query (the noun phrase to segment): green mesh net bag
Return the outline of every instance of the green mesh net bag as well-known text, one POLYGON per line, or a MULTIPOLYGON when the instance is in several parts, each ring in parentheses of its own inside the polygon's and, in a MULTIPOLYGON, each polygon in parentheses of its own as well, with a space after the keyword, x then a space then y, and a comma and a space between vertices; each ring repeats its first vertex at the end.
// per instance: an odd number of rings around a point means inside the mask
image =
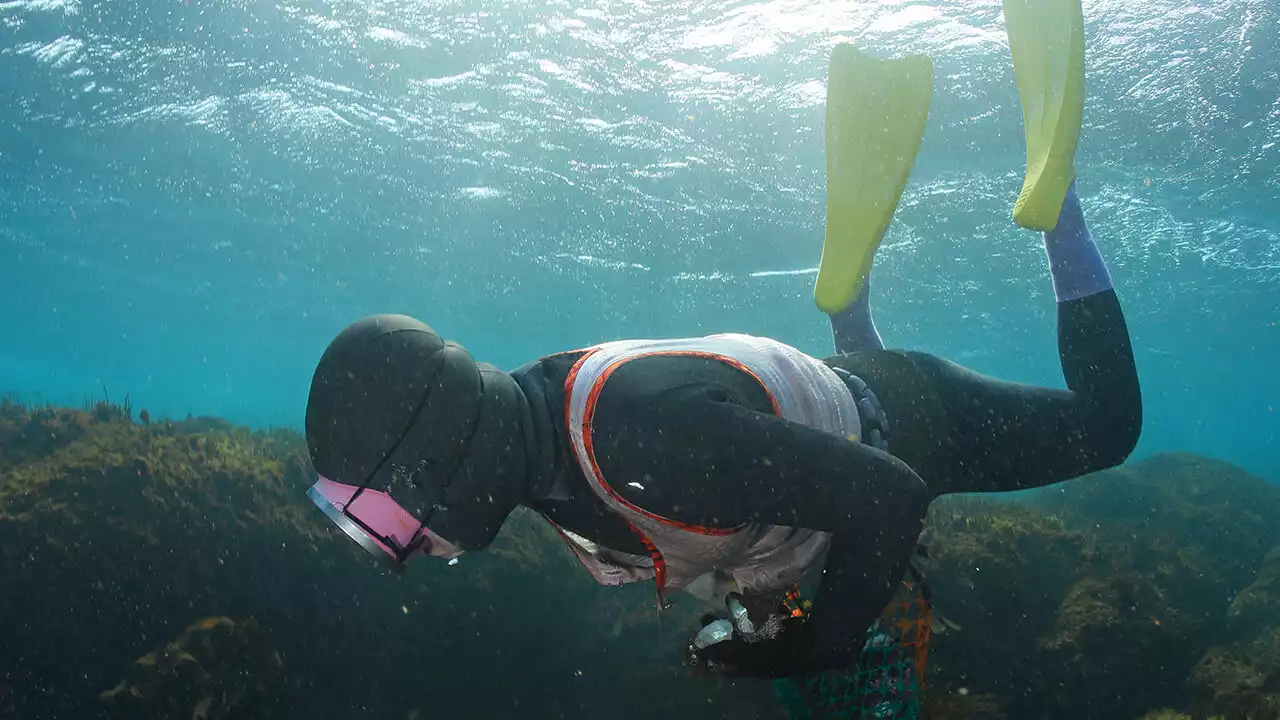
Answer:
POLYGON ((923 690, 923 676, 932 626, 932 611, 922 585, 914 580, 905 580, 900 591, 869 633, 858 663, 853 667, 832 670, 802 678, 790 678, 774 681, 774 691, 790 720, 918 720, 923 690))

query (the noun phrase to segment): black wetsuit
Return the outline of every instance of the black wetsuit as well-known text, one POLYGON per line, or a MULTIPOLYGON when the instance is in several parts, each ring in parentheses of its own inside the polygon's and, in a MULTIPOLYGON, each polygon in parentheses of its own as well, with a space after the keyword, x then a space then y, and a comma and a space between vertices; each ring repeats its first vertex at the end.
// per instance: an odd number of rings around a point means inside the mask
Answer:
MULTIPOLYGON (((891 423, 889 454, 773 415, 766 391, 754 378, 722 362, 691 357, 643 357, 623 364, 602 387, 595 414, 592 439, 599 467, 616 492, 643 509, 683 522, 723 529, 753 522, 823 530, 834 534, 813 619, 819 652, 838 659, 856 657, 864 632, 890 599, 915 546, 930 499, 943 493, 1008 491, 1047 485, 1122 463, 1135 446, 1141 429, 1141 397, 1125 321, 1114 290, 1058 304, 1059 350, 1067 391, 1017 384, 979 375, 938 357, 916 352, 872 350, 827 358, 825 362, 862 378, 878 396, 891 423)), ((572 456, 564 426, 564 381, 580 353, 550 357, 515 374, 533 405, 539 442, 556 473, 565 475, 575 500, 541 502, 537 507, 561 525, 616 551, 646 554, 636 535, 595 497, 572 456)))

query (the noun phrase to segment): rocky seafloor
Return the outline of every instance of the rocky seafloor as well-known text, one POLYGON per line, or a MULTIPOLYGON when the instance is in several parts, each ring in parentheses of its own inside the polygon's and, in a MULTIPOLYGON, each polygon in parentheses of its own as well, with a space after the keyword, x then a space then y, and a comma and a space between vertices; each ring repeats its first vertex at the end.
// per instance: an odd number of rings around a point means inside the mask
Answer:
MULTIPOLYGON (((589 579, 552 531, 529 513, 516 513, 489 551, 467 555, 455 566, 418 561, 400 576, 386 572, 330 524, 302 494, 312 480, 303 442, 291 431, 253 432, 210 418, 157 421, 105 402, 76 409, 0 403, 0 718, 164 718, 201 719, 384 718, 400 720, 470 718, 782 718, 768 683, 690 675, 679 656, 701 609, 687 602, 657 617, 649 585, 600 589, 589 579)), ((1220 718, 1258 720, 1280 718, 1280 488, 1217 460, 1181 454, 1153 456, 1117 469, 1013 498, 953 497, 934 503, 924 539, 931 556, 925 569, 938 611, 959 627, 932 639, 924 706, 928 718, 1220 718)))

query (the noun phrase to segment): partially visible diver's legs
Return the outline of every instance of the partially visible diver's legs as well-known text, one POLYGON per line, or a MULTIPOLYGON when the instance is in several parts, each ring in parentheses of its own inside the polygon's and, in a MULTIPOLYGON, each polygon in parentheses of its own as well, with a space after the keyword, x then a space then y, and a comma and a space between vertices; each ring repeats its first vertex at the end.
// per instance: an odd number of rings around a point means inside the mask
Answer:
POLYGON ((1007 491, 1046 485, 1121 464, 1133 450, 1141 433, 1142 407, 1140 387, 1125 319, 1105 264, 1089 232, 1073 182, 1068 192, 1055 230, 1042 234, 1058 307, 1059 356, 1068 391, 1040 388, 990 379, 943 360, 918 358, 916 364, 935 376, 935 384, 949 415, 948 456, 943 492, 1007 491))
POLYGON ((1105 263, 1088 229, 1078 197, 1075 180, 1070 185, 1055 229, 1042 234, 1056 299, 1060 304, 1087 297, 1113 289, 1113 284, 1105 263))
POLYGON ((1088 230, 1073 186, 1069 191, 1056 229, 1043 236, 1057 302, 1059 355, 1067 390, 1039 387, 990 378, 926 353, 871 352, 828 360, 861 377, 876 392, 892 423, 890 451, 915 468, 935 495, 956 492, 1002 492, 1046 485, 1121 464, 1134 449, 1142 428, 1141 393, 1126 322, 1105 265, 1088 230))
POLYGON ((870 278, 868 278, 859 294, 845 311, 828 316, 831 324, 836 354, 845 354, 867 350, 882 350, 884 345, 873 321, 869 304, 870 278))

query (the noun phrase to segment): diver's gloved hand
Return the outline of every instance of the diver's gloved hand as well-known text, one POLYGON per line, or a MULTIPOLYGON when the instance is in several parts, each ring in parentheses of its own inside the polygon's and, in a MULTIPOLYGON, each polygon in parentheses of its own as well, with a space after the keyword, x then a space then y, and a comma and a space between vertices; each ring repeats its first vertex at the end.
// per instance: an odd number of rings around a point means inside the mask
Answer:
POLYGON ((690 645, 687 660, 691 666, 730 677, 778 678, 808 674, 819 670, 812 656, 812 641, 806 637, 804 620, 787 618, 783 631, 776 637, 749 643, 740 633, 705 648, 698 648, 695 643, 690 645))
POLYGON ((729 677, 778 678, 811 674, 836 664, 836 658, 824 658, 817 650, 816 638, 806 617, 796 617, 780 614, 771 614, 761 623, 752 622, 735 593, 727 601, 731 618, 705 617, 703 627, 686 650, 686 664, 696 669, 713 672, 729 677))

